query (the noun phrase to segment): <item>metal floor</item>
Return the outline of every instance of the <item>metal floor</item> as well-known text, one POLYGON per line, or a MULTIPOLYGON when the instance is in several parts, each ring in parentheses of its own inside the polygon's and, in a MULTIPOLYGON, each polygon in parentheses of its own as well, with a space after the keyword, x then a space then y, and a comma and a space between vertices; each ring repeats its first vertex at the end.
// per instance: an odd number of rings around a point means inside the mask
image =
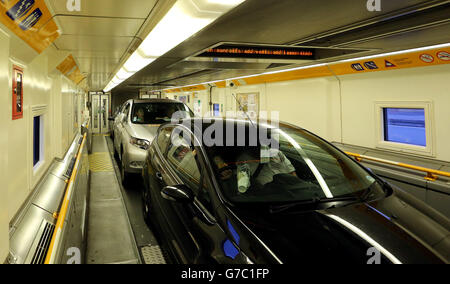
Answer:
POLYGON ((166 262, 154 236, 145 223, 141 214, 140 183, 136 181, 131 182, 129 188, 123 188, 120 182, 120 172, 112 153, 112 142, 109 137, 102 135, 94 135, 92 152, 90 156, 91 178, 90 213, 89 220, 86 264, 160 264, 166 262))

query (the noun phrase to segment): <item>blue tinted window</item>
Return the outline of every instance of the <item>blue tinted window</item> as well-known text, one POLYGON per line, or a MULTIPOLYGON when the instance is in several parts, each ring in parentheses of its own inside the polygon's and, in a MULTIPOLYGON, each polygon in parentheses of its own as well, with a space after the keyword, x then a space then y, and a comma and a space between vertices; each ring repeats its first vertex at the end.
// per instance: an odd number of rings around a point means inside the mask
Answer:
POLYGON ((391 108, 390 108, 384 108, 384 137, 385 141, 401 143, 426 147, 425 111, 424 109, 391 108))
POLYGON ((219 117, 220 115, 220 108, 219 104, 215 104, 213 105, 214 109, 213 107, 214 111, 214 115, 215 117, 219 117))
POLYGON ((40 145, 41 141, 40 136, 41 131, 40 128, 41 125, 40 120, 40 116, 36 116, 35 118, 34 116, 33 135, 33 165, 35 166, 39 163, 40 159, 40 151, 41 147, 40 145))

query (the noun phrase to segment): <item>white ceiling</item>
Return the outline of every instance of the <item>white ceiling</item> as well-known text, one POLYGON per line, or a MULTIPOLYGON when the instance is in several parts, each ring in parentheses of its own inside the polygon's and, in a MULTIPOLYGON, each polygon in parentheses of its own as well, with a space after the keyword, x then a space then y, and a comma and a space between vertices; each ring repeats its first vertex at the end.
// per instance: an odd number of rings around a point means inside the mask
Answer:
POLYGON ((71 53, 79 65, 81 72, 87 75, 89 88, 93 90, 101 90, 107 83, 108 79, 136 38, 138 33, 158 1, 157 0, 81 0, 81 10, 71 12, 66 8, 67 1, 59 0, 46 0, 47 5, 52 12, 55 20, 61 31, 61 36, 54 42, 54 46, 59 50, 71 53))

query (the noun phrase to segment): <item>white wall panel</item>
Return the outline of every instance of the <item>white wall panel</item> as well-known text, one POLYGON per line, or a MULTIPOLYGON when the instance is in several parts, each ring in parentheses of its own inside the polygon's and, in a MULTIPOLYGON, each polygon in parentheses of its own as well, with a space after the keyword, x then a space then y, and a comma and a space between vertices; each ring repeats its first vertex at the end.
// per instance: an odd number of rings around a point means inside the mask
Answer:
POLYGON ((75 114, 74 106, 74 97, 83 93, 77 86, 57 71, 51 69, 52 73, 49 77, 49 65, 54 66, 53 57, 58 55, 50 49, 36 57, 31 62, 26 63, 17 58, 15 52, 11 50, 9 61, 6 65, 8 78, 6 83, 0 83, 0 89, 5 90, 9 93, 5 98, 8 103, 2 104, 7 117, 7 126, 1 130, 7 132, 8 146, 7 155, 8 161, 7 174, 8 178, 7 197, 7 216, 10 221, 21 207, 55 157, 62 158, 71 143, 81 122, 81 107, 77 107, 79 113, 75 114), (12 89, 12 65, 18 65, 24 69, 23 104, 23 118, 16 120, 12 120, 12 99, 11 95, 12 89), (33 117, 42 114, 44 126, 43 139, 44 150, 41 164, 37 168, 33 168, 33 117), (78 122, 75 126, 75 115, 78 117, 78 122))
POLYGON ((375 102, 390 101, 406 102, 411 101, 432 101, 434 110, 434 131, 436 159, 450 162, 450 150, 448 146, 450 139, 450 87, 448 83, 450 76, 450 65, 445 65, 436 66, 363 74, 342 76, 343 124, 343 143, 351 144, 371 148, 376 148, 377 139, 375 129, 376 125, 375 102))
MULTIPOLYGON (((8 152, 8 125, 10 117, 9 106, 9 94, 7 86, 9 81, 9 74, 8 70, 9 62, 9 36, 0 29, 0 149, 5 152, 8 152)), ((8 200, 8 187, 4 186, 0 186, 0 264, 6 259, 9 249, 9 223, 8 200)), ((9 183, 7 174, 8 162, 8 155, 2 154, 0 157, 0 184, 4 185, 9 183)))
POLYGON ((275 83, 267 85, 267 95, 268 99, 267 110, 279 112, 280 120, 297 125, 311 131, 320 136, 328 140, 333 140, 340 141, 340 136, 339 111, 340 107, 339 100, 339 84, 335 78, 329 77, 330 78, 311 79, 288 82, 275 83))
MULTIPOLYGON (((224 103, 225 111, 236 111, 236 102, 232 94, 256 92, 260 93, 260 107, 262 111, 278 111, 280 115, 280 120, 300 126, 315 133, 329 141, 333 141, 371 148, 375 148, 377 144, 376 129, 378 123, 375 112, 375 103, 388 101, 395 102, 429 101, 433 103, 433 132, 435 156, 436 160, 450 161, 450 148, 447 143, 450 139, 450 85, 447 83, 450 77, 450 65, 435 66, 341 76, 299 80, 247 86, 243 86, 233 89, 227 88, 223 89, 213 88, 212 103, 224 103)), ((198 98, 202 100, 204 113, 209 109, 209 91, 198 92, 198 98)), ((170 94, 170 97, 182 95, 186 93, 170 94)))

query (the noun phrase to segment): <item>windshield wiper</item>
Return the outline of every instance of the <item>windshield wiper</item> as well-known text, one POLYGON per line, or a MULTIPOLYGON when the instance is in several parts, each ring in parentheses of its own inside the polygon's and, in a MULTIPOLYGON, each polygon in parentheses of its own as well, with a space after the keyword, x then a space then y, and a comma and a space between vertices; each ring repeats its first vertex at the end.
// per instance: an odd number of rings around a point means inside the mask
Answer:
POLYGON ((312 206, 316 207, 317 205, 322 204, 334 202, 339 202, 358 201, 362 200, 358 197, 354 196, 350 196, 346 197, 324 198, 316 198, 309 200, 302 201, 290 203, 285 205, 277 206, 271 206, 270 209, 270 213, 274 214, 278 213, 283 212, 296 207, 307 206, 312 206))

